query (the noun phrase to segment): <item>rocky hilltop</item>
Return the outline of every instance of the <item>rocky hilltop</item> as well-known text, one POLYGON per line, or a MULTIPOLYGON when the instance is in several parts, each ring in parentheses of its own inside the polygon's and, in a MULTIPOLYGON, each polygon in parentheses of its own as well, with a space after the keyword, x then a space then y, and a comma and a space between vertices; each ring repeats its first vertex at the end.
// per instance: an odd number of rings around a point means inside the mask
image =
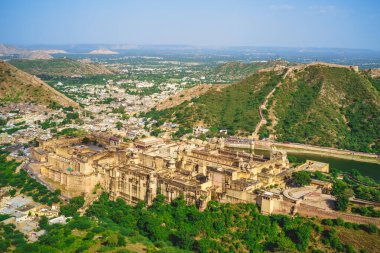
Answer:
POLYGON ((48 85, 38 78, 23 71, 5 62, 0 61, 0 103, 17 103, 21 102, 28 103, 36 103, 48 105, 53 102, 55 102, 63 106, 69 106, 78 107, 78 104, 57 91, 48 85))
POLYGON ((30 52, 29 51, 25 49, 21 49, 13 46, 2 44, 0 44, 0 56, 11 55, 26 55, 30 52))
POLYGON ((222 129, 227 129, 230 134, 252 135, 256 126, 261 120, 259 109, 265 103, 265 107, 261 112, 267 120, 260 129, 259 134, 261 138, 271 137, 276 140, 303 143, 376 153, 380 153, 380 94, 376 87, 376 83, 366 73, 352 67, 318 63, 296 67, 289 67, 282 69, 275 68, 254 74, 239 82, 229 86, 217 92, 211 89, 198 97, 171 108, 160 110, 153 110, 145 116, 154 118, 160 122, 172 121, 180 124, 186 128, 191 128, 198 124, 206 125, 216 133, 222 129), (266 101, 268 94, 273 91, 270 100, 266 101))
POLYGON ((114 74, 111 70, 107 68, 102 65, 89 62, 86 62, 63 58, 57 59, 49 59, 27 60, 23 59, 13 60, 9 61, 9 63, 22 70, 31 74, 41 76, 41 75, 56 76, 70 76, 79 75, 84 76, 88 75, 109 74, 114 74))
POLYGON ((54 50, 36 50, 30 51, 28 55, 27 54, 27 59, 33 60, 36 59, 51 59, 55 58, 51 55, 54 54, 66 54, 67 52, 63 50, 56 50, 52 49, 54 50))
POLYGON ((119 54, 118 52, 109 50, 110 49, 96 49, 98 50, 94 50, 88 53, 91 54, 107 54, 105 55, 112 54, 119 54))
POLYGON ((19 57, 19 58, 28 59, 51 59, 53 58, 52 54, 58 54, 58 53, 62 54, 67 53, 66 51, 62 50, 50 49, 52 50, 33 50, 31 51, 26 49, 20 48, 14 46, 2 44, 0 44, 0 56, 15 55, 19 57))

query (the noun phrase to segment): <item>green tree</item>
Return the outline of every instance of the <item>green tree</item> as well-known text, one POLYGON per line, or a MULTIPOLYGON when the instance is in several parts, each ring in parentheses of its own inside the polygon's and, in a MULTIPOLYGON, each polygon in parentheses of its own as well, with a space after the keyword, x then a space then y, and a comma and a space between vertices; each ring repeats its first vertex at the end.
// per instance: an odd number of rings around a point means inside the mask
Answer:
POLYGON ((152 136, 156 136, 157 137, 162 131, 160 129, 156 128, 157 129, 153 129, 150 133, 152 136))
POLYGON ((78 196, 71 199, 70 198, 70 202, 66 205, 62 205, 60 209, 61 214, 65 215, 66 217, 77 216, 78 216, 77 210, 82 207, 85 202, 84 198, 82 196, 78 196))
POLYGON ((336 196, 336 209, 340 211, 346 211, 348 207, 349 199, 349 198, 353 196, 353 190, 349 188, 347 188, 345 189, 337 195, 336 196))
POLYGON ((116 123, 116 127, 119 131, 123 126, 123 123, 119 121, 119 122, 116 123))
POLYGON ((17 191, 17 190, 13 188, 9 190, 9 193, 11 197, 15 196, 15 195, 17 191))
POLYGON ((295 184, 299 186, 303 186, 308 185, 311 183, 311 178, 309 173, 305 171, 301 171, 297 172, 294 172, 292 175, 294 185, 295 184))
POLYGON ((48 222, 48 218, 45 216, 41 216, 39 222, 39 227, 42 229, 48 230, 49 226, 48 222))
POLYGON ((331 193, 336 196, 340 194, 348 187, 347 183, 344 182, 344 181, 336 179, 334 183, 332 188, 331 193))
POLYGON ((5 118, 0 118, 0 126, 5 126, 7 123, 7 119, 5 118))

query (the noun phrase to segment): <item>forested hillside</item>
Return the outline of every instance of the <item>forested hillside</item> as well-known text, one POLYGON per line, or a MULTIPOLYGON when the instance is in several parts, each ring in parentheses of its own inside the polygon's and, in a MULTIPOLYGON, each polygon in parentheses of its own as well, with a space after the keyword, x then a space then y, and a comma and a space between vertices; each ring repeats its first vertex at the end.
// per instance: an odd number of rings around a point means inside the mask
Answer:
POLYGON ((65 106, 71 106, 78 107, 79 105, 75 102, 62 94, 55 90, 51 87, 38 78, 18 69, 11 65, 5 62, 0 61, 0 103, 12 103, 29 102, 48 105, 53 102, 65 106))
POLYGON ((174 107, 160 111, 154 110, 149 112, 144 116, 158 120, 158 125, 162 124, 166 121, 170 121, 178 123, 187 129, 189 129, 198 124, 209 126, 215 132, 219 129, 228 129, 229 133, 233 134, 240 130, 246 133, 252 132, 259 121, 259 116, 258 107, 264 100, 266 95, 274 88, 281 78, 282 73, 268 72, 260 74, 255 74, 245 79, 237 84, 232 85, 223 89, 213 89, 198 97, 174 107))
POLYGON ((40 77, 49 76, 67 76, 80 75, 84 76, 89 75, 112 74, 112 71, 101 65, 89 62, 83 62, 75 60, 69 59, 59 58, 61 59, 49 59, 27 60, 23 60, 19 59, 15 60, 11 60, 9 63, 18 68, 33 75, 36 75, 40 77))
POLYGON ((260 61, 247 63, 243 62, 228 62, 220 65, 216 68, 211 71, 208 75, 215 76, 214 78, 221 76, 228 79, 236 81, 244 79, 246 77, 256 73, 257 72, 262 69, 278 66, 290 66, 296 64, 281 60, 275 60, 273 61, 260 61))
POLYGON ((335 147, 366 152, 380 152, 380 94, 366 77, 351 70, 342 68, 322 66, 310 66, 289 76, 284 81, 282 87, 275 92, 273 99, 273 108, 277 123, 273 122, 275 133, 279 141, 288 141, 335 147))
POLYGON ((268 121, 267 125, 261 128, 260 135, 263 139, 273 133, 279 141, 287 141, 341 148, 359 151, 380 153, 380 97, 378 79, 372 78, 365 73, 344 68, 321 65, 310 65, 292 70, 282 81, 284 72, 269 71, 255 74, 237 83, 219 91, 213 89, 198 97, 172 108, 160 111, 153 110, 144 116, 158 120, 157 126, 166 121, 171 121, 181 124, 186 130, 200 124, 211 128, 211 133, 215 133, 221 129, 228 129, 230 135, 237 134, 247 135, 252 133, 259 120, 258 108, 263 102, 267 94, 281 81, 283 84, 276 91, 269 101, 267 108, 263 113, 268 121))
POLYGON ((367 77, 374 87, 380 92, 380 77, 371 77, 369 74, 367 77))
POLYGON ((88 209, 85 216, 79 216, 74 205, 70 203, 70 211, 73 217, 67 225, 49 225, 46 218, 41 218, 40 225, 46 232, 37 243, 27 243, 23 236, 10 225, 0 225, 0 250, 6 252, 11 248, 18 252, 151 252, 164 253, 177 252, 184 253, 197 252, 202 253, 261 252, 377 252, 379 245, 379 231, 375 225, 362 225, 346 222, 340 219, 334 220, 327 219, 323 220, 313 219, 297 216, 293 218, 285 215, 275 215, 267 216, 261 215, 255 204, 227 204, 211 201, 205 211, 201 212, 193 205, 188 206, 181 196, 170 204, 165 203, 164 195, 158 195, 153 205, 147 208, 141 201, 136 207, 129 206, 121 199, 109 202, 107 194, 103 193, 98 201, 94 202, 88 209))

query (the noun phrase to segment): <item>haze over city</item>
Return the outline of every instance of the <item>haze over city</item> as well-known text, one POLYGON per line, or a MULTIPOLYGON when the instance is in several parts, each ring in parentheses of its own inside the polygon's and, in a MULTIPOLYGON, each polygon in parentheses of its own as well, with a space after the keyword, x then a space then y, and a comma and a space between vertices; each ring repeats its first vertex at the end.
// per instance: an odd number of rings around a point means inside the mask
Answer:
POLYGON ((91 43, 156 45, 161 44, 172 45, 176 44, 202 46, 240 46, 317 47, 380 49, 380 35, 378 31, 380 2, 367 0, 361 1, 352 1, 287 0, 249 1, 245 0, 177 1, 172 0, 154 1, 113 0, 109 1, 91 0, 76 1, 72 0, 58 1, 28 1, 24 0, 18 1, 3 0, 0 4, 1 25, 0 42, 21 45, 32 44, 78 44, 91 43))

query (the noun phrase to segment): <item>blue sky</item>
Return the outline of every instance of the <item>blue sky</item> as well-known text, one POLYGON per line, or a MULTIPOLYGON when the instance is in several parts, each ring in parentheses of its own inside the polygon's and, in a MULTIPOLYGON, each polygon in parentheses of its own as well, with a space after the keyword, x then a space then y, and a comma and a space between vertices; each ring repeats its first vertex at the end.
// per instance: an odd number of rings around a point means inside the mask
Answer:
POLYGON ((0 43, 24 45, 31 44, 79 44, 83 43, 138 44, 181 44, 201 46, 262 46, 355 48, 380 49, 380 1, 360 0, 319 1, 314 0, 209 0, 105 0, 0 0, 0 43))

